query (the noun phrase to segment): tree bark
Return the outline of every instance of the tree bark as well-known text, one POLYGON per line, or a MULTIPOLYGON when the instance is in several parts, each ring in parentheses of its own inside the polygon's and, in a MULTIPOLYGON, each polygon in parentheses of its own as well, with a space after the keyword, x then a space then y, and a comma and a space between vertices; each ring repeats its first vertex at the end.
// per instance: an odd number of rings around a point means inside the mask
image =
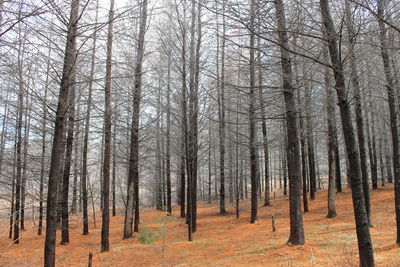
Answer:
MULTIPOLYGON (((349 57, 351 72, 351 79, 353 87, 354 92, 355 106, 356 124, 357 128, 358 142, 360 157, 360 162, 362 181, 365 206, 368 218, 369 225, 371 225, 371 210, 370 197, 367 167, 367 161, 365 144, 364 127, 362 107, 361 100, 361 91, 358 72, 356 66, 356 59, 354 50, 355 48, 355 41, 356 36, 353 25, 353 20, 351 16, 350 3, 346 1, 345 11, 346 15, 348 36, 349 42, 349 57)), ((368 125, 367 127, 367 132, 369 132, 368 125)))
POLYGON ((250 24, 249 28, 250 32, 250 72, 249 105, 249 144, 250 152, 249 150, 250 160, 250 168, 251 190, 251 214, 250 223, 254 223, 257 219, 257 204, 258 200, 257 198, 258 194, 259 170, 257 158, 256 137, 255 107, 255 63, 256 65, 255 58, 255 19, 256 5, 255 0, 251 0, 250 9, 250 24))
POLYGON ((68 109, 68 94, 71 84, 71 78, 76 60, 75 50, 77 29, 79 17, 79 0, 73 0, 71 3, 71 9, 66 44, 62 77, 55 120, 54 134, 53 141, 50 165, 49 176, 47 202, 46 225, 46 233, 44 255, 44 266, 49 267, 55 267, 55 252, 56 248, 55 244, 56 238, 57 194, 61 155, 61 149, 64 132, 64 127, 65 115, 68 109))
MULTIPOLYGON (((90 121, 92 105, 92 94, 94 79, 95 67, 95 63, 97 43, 97 26, 93 36, 93 44, 91 53, 91 58, 90 77, 88 91, 87 106, 85 118, 85 124, 83 145, 82 160, 81 191, 82 189, 82 220, 83 228, 82 235, 89 235, 88 212, 88 204, 87 181, 88 171, 87 162, 88 155, 89 135, 90 121)), ((96 0, 96 13, 95 22, 97 25, 98 19, 99 0, 96 0)))
POLYGON ((70 176, 71 166, 74 135, 75 108, 75 70, 74 68, 70 82, 69 95, 69 107, 68 126, 66 144, 66 153, 64 163, 64 167, 62 179, 61 198, 60 200, 61 204, 61 229, 62 231, 61 236, 61 240, 60 245, 69 244, 69 217, 68 202, 69 192, 70 176))
MULTIPOLYGON (((385 24, 381 19, 378 19, 380 31, 380 38, 382 59, 383 63, 385 76, 386 80, 386 86, 388 98, 389 111, 390 115, 390 124, 392 139, 394 178, 395 203, 396 221, 397 234, 396 243, 400 246, 400 160, 399 141, 397 121, 396 105, 395 100, 395 94, 393 82, 393 78, 392 71, 390 65, 390 59, 389 55, 385 24)), ((378 0, 378 16, 383 18, 384 14, 384 0, 378 0)))
POLYGON ((351 115, 350 106, 347 97, 342 61, 340 59, 335 28, 330 14, 329 5, 327 0, 320 0, 320 5, 324 27, 331 59, 335 80, 335 87, 342 120, 342 125, 349 164, 349 176, 352 195, 355 218, 359 252, 360 266, 374 266, 374 261, 372 245, 369 228, 368 219, 365 207, 365 203, 362 186, 362 180, 360 170, 359 157, 357 149, 351 115))
MULTIPOLYGON (((325 70, 324 77, 325 75, 326 98, 327 117, 328 149, 328 211, 327 218, 333 218, 337 216, 336 207, 336 183, 335 179, 336 171, 336 159, 335 161, 336 153, 336 148, 335 135, 336 127, 335 108, 334 101, 335 101, 332 88, 331 89, 332 83, 330 69, 325 66, 325 70)), ((329 62, 328 53, 327 49, 325 47, 323 51, 324 56, 324 60, 328 63, 329 62)))
MULTIPOLYGON (((219 197, 220 199, 220 214, 226 214, 225 203, 225 91, 225 83, 224 79, 225 73, 225 33, 226 29, 225 24, 225 17, 223 14, 222 31, 222 43, 220 47, 219 42, 219 37, 218 33, 219 29, 217 29, 217 82, 218 100, 219 134, 219 157, 220 165, 219 163, 220 183, 219 197), (219 75, 219 51, 221 47, 221 75, 219 75)), ((225 7, 225 1, 223 1, 222 6, 222 12, 224 15, 225 7)), ((217 19, 218 22, 218 16, 217 19)))
POLYGON ((141 13, 139 30, 138 43, 134 76, 134 81, 133 110, 132 117, 130 149, 129 163, 128 186, 127 206, 125 214, 124 231, 124 239, 132 237, 132 231, 133 217, 132 219, 133 210, 135 211, 134 232, 139 232, 139 119, 141 98, 142 76, 142 69, 144 54, 144 42, 146 30, 147 16, 147 10, 148 0, 143 0, 141 4, 141 13))
POLYGON ((105 86, 105 100, 104 123, 104 150, 103 175, 103 201, 102 217, 101 240, 101 252, 106 252, 110 250, 109 237, 109 227, 110 221, 109 206, 110 184, 111 147, 112 145, 112 117, 111 97, 112 83, 112 56, 113 34, 114 6, 114 0, 110 0, 110 6, 108 24, 107 49, 106 69, 105 86))
POLYGON ((289 180, 289 186, 290 190, 289 194, 290 204, 290 236, 288 242, 294 245, 301 245, 305 243, 301 205, 301 192, 302 188, 301 179, 301 172, 300 168, 301 164, 300 159, 298 139, 297 120, 297 111, 295 102, 294 91, 295 90, 292 85, 292 68, 290 60, 288 35, 286 27, 283 0, 274 0, 275 5, 279 42, 281 46, 280 51, 281 55, 283 91, 286 113, 287 135, 287 156, 289 180))

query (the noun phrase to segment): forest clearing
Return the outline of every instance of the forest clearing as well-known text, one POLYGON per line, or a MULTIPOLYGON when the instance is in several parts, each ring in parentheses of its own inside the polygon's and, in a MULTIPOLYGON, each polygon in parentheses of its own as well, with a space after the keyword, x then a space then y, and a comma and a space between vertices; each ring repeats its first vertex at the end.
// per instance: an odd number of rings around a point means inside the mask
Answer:
MULTIPOLYGON (((156 234, 154 242, 150 244, 141 244, 138 238, 123 240, 123 220, 122 211, 115 217, 111 217, 110 230, 110 252, 100 253, 100 222, 97 220, 97 227, 87 236, 81 235, 80 220, 76 217, 72 218, 70 234, 71 241, 69 245, 57 245, 57 253, 56 262, 57 266, 87 266, 89 252, 93 252, 93 266, 358 266, 358 256, 353 213, 350 192, 346 190, 336 196, 338 216, 334 218, 325 218, 327 213, 326 204, 327 193, 323 191, 317 193, 315 201, 310 202, 310 212, 303 215, 306 239, 306 245, 292 246, 286 244, 289 228, 288 197, 280 196, 273 200, 271 207, 259 206, 259 220, 254 224, 248 224, 250 204, 246 199, 241 204, 241 216, 238 220, 231 205, 227 206, 228 214, 224 216, 218 215, 219 208, 216 202, 209 204, 198 203, 198 229, 192 242, 186 241, 187 229, 184 219, 174 216, 166 216, 166 212, 151 210, 142 211, 141 228, 156 234), (272 232, 271 214, 275 216, 276 232, 272 232)), ((373 223, 371 234, 377 266, 399 266, 400 248, 394 244, 393 239, 395 235, 395 218, 393 210, 393 187, 390 185, 371 192, 373 223)), ((0 244, 0 266, 43 266, 43 250, 44 236, 36 236, 35 227, 31 228, 32 221, 27 222, 27 230, 22 233, 22 242, 17 246, 11 246, 5 235, 7 224, 3 220, 0 244)), ((173 215, 179 213, 174 206, 173 215)), ((93 227, 92 220, 89 226, 93 227)))

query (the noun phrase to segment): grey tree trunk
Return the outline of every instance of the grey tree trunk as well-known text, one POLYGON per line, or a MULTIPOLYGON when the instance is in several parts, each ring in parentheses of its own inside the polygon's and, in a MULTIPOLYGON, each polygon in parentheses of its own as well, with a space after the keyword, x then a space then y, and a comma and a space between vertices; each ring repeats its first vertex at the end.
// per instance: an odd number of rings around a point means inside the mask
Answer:
MULTIPOLYGON (((22 59, 22 42, 20 39, 18 50, 18 107, 16 124, 17 132, 17 138, 16 161, 16 165, 15 192, 15 208, 14 231, 14 236, 13 241, 15 244, 19 244, 20 233, 19 222, 20 224, 21 198, 21 189, 22 167, 22 126, 23 122, 24 94, 23 80, 22 69, 23 64, 22 59)), ((19 31, 19 38, 21 34, 19 31)))
MULTIPOLYGON (((264 175, 265 181, 264 186, 264 206, 271 206, 270 197, 271 186, 270 185, 270 179, 269 156, 268 139, 266 122, 265 111, 265 104, 263 99, 262 86, 263 85, 262 76, 261 51, 258 54, 258 82, 260 107, 261 119, 261 124, 263 140, 264 163, 264 175)), ((258 46, 260 50, 260 38, 258 38, 258 46)))
POLYGON ((75 70, 74 68, 70 82, 69 95, 69 107, 68 126, 66 144, 66 153, 64 163, 64 167, 62 179, 62 184, 60 200, 61 204, 61 229, 62 231, 61 236, 61 240, 60 244, 64 245, 69 243, 69 218, 68 201, 69 193, 70 175, 72 158, 74 135, 75 107, 75 89, 76 83, 75 74, 75 70))
POLYGON ((52 149, 49 174, 47 201, 46 226, 46 233, 44 253, 44 266, 49 267, 55 267, 55 252, 56 248, 55 244, 56 238, 56 234, 57 200, 58 182, 60 167, 62 141, 64 133, 64 127, 65 115, 67 111, 68 95, 71 84, 71 78, 76 60, 75 49, 76 51, 76 38, 79 16, 79 0, 73 0, 71 3, 71 8, 64 59, 64 63, 56 113, 52 149))
POLYGON ((349 177, 352 194, 354 212, 355 216, 360 262, 360 266, 374 266, 374 261, 372 245, 369 228, 368 219, 365 207, 365 203, 362 186, 362 179, 360 169, 359 158, 352 121, 350 106, 347 97, 343 67, 342 63, 340 59, 337 41, 337 34, 330 14, 329 5, 327 0, 320 0, 320 7, 329 51, 335 78, 335 87, 342 120, 342 126, 349 164, 349 177))
POLYGON ((306 124, 307 148, 308 162, 310 182, 310 199, 313 200, 315 199, 315 193, 317 189, 316 169, 314 149, 313 123, 311 111, 311 107, 312 103, 311 98, 312 92, 312 88, 310 88, 310 85, 307 81, 305 86, 306 118, 306 124))
POLYGON ((290 215, 290 236, 288 242, 294 245, 300 245, 305 243, 301 204, 301 191, 302 189, 300 153, 298 141, 297 118, 297 111, 295 102, 294 89, 292 85, 292 74, 291 57, 288 51, 289 47, 288 35, 286 25, 283 1, 281 0, 274 0, 275 5, 278 33, 278 39, 281 47, 280 51, 281 55, 282 73, 282 87, 285 105, 287 130, 287 155, 289 183, 290 215))
MULTIPOLYGON (((365 202, 365 206, 368 218, 369 225, 371 225, 371 218, 370 197, 367 167, 367 161, 365 144, 364 127, 362 107, 361 100, 361 91, 358 72, 356 66, 356 59, 354 50, 355 48, 356 34, 354 30, 353 23, 353 18, 352 20, 350 5, 348 1, 346 1, 345 11, 346 15, 346 22, 348 34, 349 42, 349 57, 351 72, 351 79, 354 92, 355 106, 356 124, 357 128, 358 142, 360 157, 360 163, 362 179, 363 190, 365 202)), ((369 130, 367 126, 367 133, 369 130)))
POLYGON ((257 198, 258 194, 259 170, 257 158, 256 137, 255 107, 256 102, 255 95, 255 64, 256 66, 255 57, 255 20, 256 4, 255 0, 251 0, 250 7, 250 24, 249 28, 250 32, 250 67, 249 74, 250 72, 249 105, 249 144, 250 152, 249 150, 250 160, 250 168, 251 190, 251 214, 250 223, 254 223, 257 219, 257 204, 258 200, 257 198))
POLYGON ((133 220, 132 215, 135 210, 134 232, 139 232, 139 119, 141 98, 142 76, 142 69, 144 54, 144 42, 146 30, 147 18, 147 10, 148 0, 143 0, 141 4, 141 12, 136 60, 136 64, 134 74, 133 110, 132 117, 130 149, 129 164, 128 185, 127 206, 125 214, 124 229, 124 239, 132 237, 132 228, 133 220))
MULTIPOLYGON (((390 126, 392 138, 393 159, 394 177, 395 204, 396 220, 397 234, 396 243, 400 245, 400 160, 399 141, 397 121, 396 105, 395 100, 395 94, 393 82, 393 78, 392 71, 390 65, 390 58, 388 50, 388 46, 385 25, 383 21, 379 18, 380 38, 382 59, 383 63, 386 81, 386 86, 388 98, 388 102, 390 115, 390 126)), ((384 0, 378 0, 378 17, 384 17, 384 0)))
MULTIPOLYGON (((90 121, 92 105, 92 92, 94 81, 95 67, 95 63, 97 43, 97 26, 93 36, 93 44, 91 53, 91 64, 90 71, 88 92, 87 105, 85 117, 85 124, 83 145, 82 160, 81 191, 82 189, 82 220, 83 228, 82 235, 89 235, 88 212, 88 204, 87 181, 88 171, 87 164, 88 151, 89 139, 89 135, 90 121)), ((99 0, 96 0, 96 15, 95 20, 96 26, 98 21, 98 14, 99 0)))
MULTIPOLYGON (((219 45, 220 40, 218 34, 219 29, 217 29, 217 80, 218 102, 219 131, 219 160, 220 188, 219 192, 220 204, 220 214, 226 214, 225 203, 225 91, 225 83, 224 79, 225 73, 225 33, 226 29, 225 24, 225 17, 223 14, 222 31, 222 43, 223 44, 219 45), (219 52, 221 48, 221 74, 219 74, 219 52)), ((224 15, 225 7, 225 1, 223 1, 222 6, 222 12, 224 15)))
POLYGON ((167 212, 172 215, 172 207, 171 184, 171 105, 170 101, 171 93, 171 59, 169 55, 168 57, 167 90, 167 117, 166 146, 166 172, 167 206, 167 212))
POLYGON ((101 240, 101 252, 106 252, 110 250, 109 237, 110 214, 109 210, 110 180, 111 150, 112 142, 112 112, 111 101, 112 79, 112 56, 113 34, 114 6, 114 0, 110 0, 110 6, 108 24, 107 49, 106 69, 105 86, 105 100, 104 123, 104 148, 103 177, 103 200, 102 217, 101 240))
MULTIPOLYGON (((337 216, 336 207, 336 180, 335 182, 336 174, 336 146, 335 137, 336 125, 334 97, 333 92, 331 74, 329 68, 325 66, 325 70, 324 77, 325 75, 326 97, 327 116, 328 150, 328 211, 327 218, 333 218, 337 216)), ((329 62, 328 53, 327 49, 324 47, 323 53, 325 62, 328 63, 329 62)))

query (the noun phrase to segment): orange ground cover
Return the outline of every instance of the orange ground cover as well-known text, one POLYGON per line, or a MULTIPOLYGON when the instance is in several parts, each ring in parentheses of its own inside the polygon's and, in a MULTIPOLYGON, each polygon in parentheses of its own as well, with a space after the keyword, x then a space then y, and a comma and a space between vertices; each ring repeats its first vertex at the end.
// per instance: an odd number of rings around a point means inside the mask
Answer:
MULTIPOLYGON (((110 241, 111 252, 100 254, 100 232, 101 224, 97 221, 97 229, 93 229, 93 224, 89 225, 91 231, 88 236, 81 236, 80 216, 71 218, 71 243, 67 245, 57 245, 57 266, 87 266, 88 253, 93 251, 93 266, 100 266, 358 266, 358 257, 351 194, 347 191, 337 195, 337 205, 338 217, 331 219, 325 219, 327 192, 318 192, 315 200, 310 202, 310 212, 303 215, 306 239, 306 245, 293 247, 286 245, 289 231, 288 198, 282 196, 272 201, 272 207, 262 207, 262 201, 259 207, 259 220, 254 224, 249 224, 249 200, 241 201, 241 219, 235 219, 233 204, 227 204, 229 214, 225 216, 218 215, 218 203, 200 204, 198 211, 198 230, 194 235, 194 242, 187 242, 187 229, 183 219, 172 216, 165 216, 165 212, 147 210, 142 212, 141 227, 158 234, 153 244, 141 245, 137 238, 122 241, 123 215, 111 218, 110 241), (277 231, 272 233, 271 220, 272 213, 275 217, 277 231)), ((395 245, 394 195, 392 186, 386 186, 372 193, 372 210, 374 226, 371 230, 377 266, 400 266, 400 248, 395 245)), ((29 222, 19 245, 11 245, 6 232, 7 223, 4 219, 0 240, 0 266, 42 266, 44 236, 36 236, 36 225, 29 222)), ((173 215, 178 215, 178 207, 174 208, 173 215)))

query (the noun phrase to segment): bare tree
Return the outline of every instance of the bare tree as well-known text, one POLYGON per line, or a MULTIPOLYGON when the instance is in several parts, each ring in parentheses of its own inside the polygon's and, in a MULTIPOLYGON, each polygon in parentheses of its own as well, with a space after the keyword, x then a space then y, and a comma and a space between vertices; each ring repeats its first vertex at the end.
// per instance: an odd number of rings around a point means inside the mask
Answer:
POLYGON ((335 87, 341 115, 343 132, 349 165, 349 176, 352 193, 353 205, 355 217, 360 261, 360 266, 374 266, 374 260, 371 238, 369 229, 368 218, 365 207, 364 197, 362 187, 362 181, 359 164, 359 156, 356 147, 356 143, 352 121, 350 106, 347 97, 343 67, 343 65, 340 59, 337 41, 337 34, 330 14, 329 5, 327 0, 320 0, 320 5, 324 28, 327 39, 327 43, 334 73, 335 81, 335 87))
MULTIPOLYGON (((397 116, 395 100, 395 94, 393 80, 393 76, 390 64, 390 55, 389 57, 386 29, 384 22, 379 18, 380 38, 382 59, 383 63, 385 76, 386 80, 386 86, 388 98, 389 111, 390 115, 390 126, 392 138, 393 160, 395 190, 395 206, 396 218, 397 234, 396 243, 400 245, 400 159, 399 142, 397 120, 397 116)), ((384 17, 384 0, 378 0, 378 16, 382 18, 384 17)))
POLYGON ((147 0, 143 0, 141 4, 141 13, 139 30, 138 43, 134 76, 134 92, 133 107, 131 133, 130 148, 129 165, 128 186, 127 206, 125 214, 124 229, 124 239, 132 237, 133 211, 135 211, 134 231, 139 232, 139 154, 139 118, 141 97, 142 81, 142 70, 144 54, 144 42, 146 30, 147 16, 147 6, 148 2, 147 0))
POLYGON ((58 182, 60 167, 62 141, 64 133, 64 126, 65 116, 68 109, 68 95, 71 84, 71 78, 73 74, 76 56, 75 51, 77 30, 79 17, 79 0, 73 0, 71 3, 71 8, 69 21, 64 59, 64 63, 61 82, 55 121, 53 142, 51 156, 48 187, 46 221, 46 234, 44 254, 44 265, 47 267, 51 267, 55 266, 55 246, 56 236, 57 198, 58 182))
POLYGON ((275 5, 277 24, 279 42, 281 47, 282 80, 283 84, 282 88, 283 92, 286 112, 287 148, 287 156, 289 183, 290 213, 290 236, 288 242, 297 245, 304 244, 305 240, 304 235, 303 222, 301 208, 301 190, 302 186, 301 181, 300 162, 297 125, 297 112, 294 94, 294 88, 292 85, 292 68, 290 60, 288 37, 286 26, 283 0, 274 0, 275 5))

